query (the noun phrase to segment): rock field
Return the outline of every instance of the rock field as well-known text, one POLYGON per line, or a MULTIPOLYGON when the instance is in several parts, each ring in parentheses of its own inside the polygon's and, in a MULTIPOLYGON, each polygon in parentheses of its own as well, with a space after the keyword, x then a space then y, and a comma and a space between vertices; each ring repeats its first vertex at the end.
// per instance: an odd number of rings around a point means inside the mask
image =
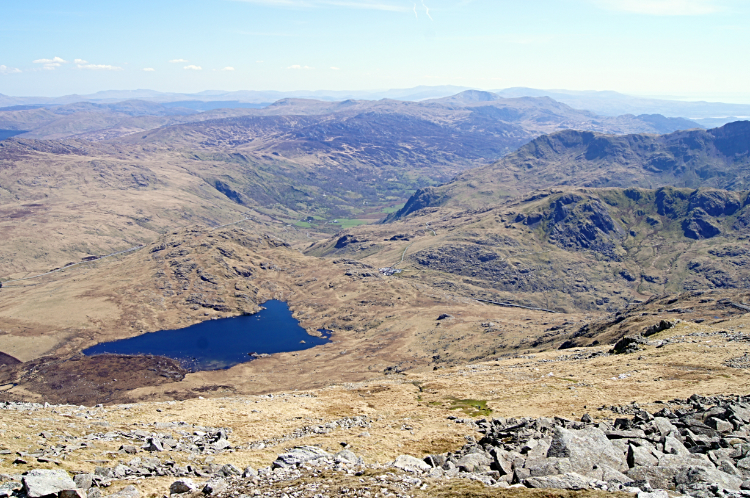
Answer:
MULTIPOLYGON (((136 485, 151 477, 173 478, 164 495, 235 497, 250 496, 309 497, 345 495, 368 497, 383 496, 430 496, 430 491, 444 488, 450 481, 470 480, 491 488, 514 490, 538 489, 637 493, 639 498, 665 498, 676 494, 703 498, 750 497, 750 396, 697 396, 656 403, 662 407, 651 414, 636 403, 598 408, 618 415, 613 419, 595 419, 586 412, 578 422, 560 417, 469 419, 448 416, 453 423, 465 425, 478 432, 479 439, 466 435, 466 444, 456 451, 419 458, 404 453, 388 464, 369 463, 342 444, 342 449, 334 453, 317 446, 293 446, 281 451, 270 466, 257 468, 215 463, 213 456, 242 448, 231 442, 231 429, 202 427, 182 422, 162 423, 140 430, 101 432, 66 438, 65 444, 48 445, 36 453, 0 451, 20 466, 35 461, 58 464, 75 450, 103 441, 122 441, 118 451, 120 462, 112 466, 97 465, 93 472, 35 468, 22 473, 0 475, 0 497, 37 498, 52 496, 59 498, 140 498, 143 494, 136 485), (194 464, 182 465, 161 456, 167 450, 189 453, 194 464), (110 494, 106 489, 118 482, 135 482, 110 494)), ((0 409, 32 412, 44 408, 95 420, 98 411, 107 409, 6 402, 0 409)), ((296 436, 369 426, 366 417, 352 417, 298 430, 296 436)), ((290 437, 251 443, 246 446, 277 445, 295 438, 293 433, 290 437)), ((43 432, 39 435, 46 439, 53 435, 43 432)))

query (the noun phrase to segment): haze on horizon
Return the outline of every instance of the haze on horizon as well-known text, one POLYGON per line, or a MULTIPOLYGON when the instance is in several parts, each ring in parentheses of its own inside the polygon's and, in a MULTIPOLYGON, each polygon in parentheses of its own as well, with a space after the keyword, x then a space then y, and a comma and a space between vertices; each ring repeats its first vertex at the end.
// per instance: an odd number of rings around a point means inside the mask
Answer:
POLYGON ((207 90, 361 90, 412 87, 422 85, 456 85, 490 90, 518 86, 575 90, 612 90, 630 94, 750 104, 750 67, 737 56, 750 51, 750 5, 740 0, 536 0, 528 2, 473 0, 183 0, 136 1, 116 4, 82 0, 61 3, 50 0, 33 0, 4 5, 0 36, 0 93, 8 95, 46 95, 83 94, 112 89, 141 89, 189 93, 207 90))

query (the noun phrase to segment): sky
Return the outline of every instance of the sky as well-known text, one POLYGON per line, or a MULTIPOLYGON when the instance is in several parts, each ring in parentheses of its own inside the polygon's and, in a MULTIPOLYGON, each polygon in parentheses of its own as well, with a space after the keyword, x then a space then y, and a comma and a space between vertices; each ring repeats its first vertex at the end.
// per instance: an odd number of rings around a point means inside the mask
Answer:
POLYGON ((457 85, 490 90, 521 86, 545 89, 612 90, 630 94, 743 103, 750 103, 750 2, 744 0, 171 0, 27 0, 4 3, 0 20, 0 94, 19 96, 57 96, 111 90, 147 89, 189 93, 210 90, 374 90, 431 85, 457 85))

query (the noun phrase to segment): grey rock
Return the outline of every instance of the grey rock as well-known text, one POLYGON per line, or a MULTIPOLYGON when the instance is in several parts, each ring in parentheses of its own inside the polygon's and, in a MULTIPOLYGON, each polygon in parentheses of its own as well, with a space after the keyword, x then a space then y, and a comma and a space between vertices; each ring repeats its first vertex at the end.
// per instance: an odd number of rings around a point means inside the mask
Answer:
POLYGON ((632 468, 638 466, 656 466, 659 461, 646 447, 635 446, 631 444, 628 451, 627 458, 628 467, 632 468))
POLYGON ((664 442, 664 453, 678 455, 683 456, 691 454, 689 451, 680 440, 674 437, 670 436, 666 436, 664 442))
POLYGON ((211 444, 211 448, 215 450, 216 451, 220 451, 231 448, 231 444, 225 439, 219 439, 219 440, 211 444))
POLYGON ((659 459, 658 466, 675 467, 683 467, 690 466, 710 468, 715 468, 714 464, 704 455, 697 454, 677 455, 666 454, 659 459))
POLYGON ((291 449, 289 452, 278 455, 277 459, 272 463, 273 468, 296 467, 306 462, 322 458, 330 458, 333 456, 325 451, 317 447, 311 446, 304 446, 291 449))
POLYGON ((651 492, 642 491, 637 494, 637 498, 669 498, 669 494, 664 490, 658 489, 651 492))
POLYGON ((433 454, 425 457, 424 460, 427 464, 434 468, 442 468, 446 461, 446 457, 442 455, 438 454, 433 454))
POLYGON ((120 464, 118 464, 113 470, 113 474, 115 478, 122 478, 128 475, 131 471, 131 470, 128 466, 120 464))
POLYGON ((136 446, 132 445, 122 445, 119 449, 119 451, 122 451, 128 454, 135 454, 138 452, 138 448, 136 446))
POLYGON ((143 449, 150 452, 160 452, 164 451, 162 443, 159 439, 155 438, 149 438, 146 445, 143 449))
POLYGON ((354 465, 360 464, 360 466, 363 462, 362 458, 357 457, 357 455, 350 450, 344 449, 334 455, 334 461, 337 463, 342 463, 354 465))
POLYGON ((734 490, 739 490, 743 480, 716 469, 712 469, 704 467, 690 467, 683 470, 675 476, 675 482, 679 485, 692 485, 701 483, 710 484, 717 484, 725 489, 734 490))
POLYGON ((140 493, 136 487, 132 485, 128 485, 119 491, 115 493, 108 495, 108 498, 112 497, 119 498, 140 498, 140 493))
POLYGON ((625 474, 633 481, 643 481, 649 484, 652 488, 659 489, 674 489, 675 485, 675 477, 682 471, 682 467, 676 466, 659 466, 655 467, 637 467, 630 470, 625 474))
POLYGON ((87 498, 87 494, 85 490, 79 489, 73 489, 69 490, 63 490, 58 493, 58 498, 87 498))
POLYGON ((556 427, 550 447, 547 454, 548 457, 569 458, 574 470, 583 472, 593 469, 594 465, 605 464, 619 471, 627 470, 627 464, 621 452, 614 448, 602 430, 592 427, 579 430, 572 430, 556 427))
POLYGON ((254 469, 249 466, 244 469, 242 476, 247 479, 248 478, 254 478, 258 476, 258 472, 254 469))
POLYGON ((530 476, 534 477, 539 476, 556 475, 565 474, 573 471, 573 466, 568 458, 560 458, 552 457, 550 458, 530 459, 525 462, 524 468, 529 470, 530 476))
POLYGON ((655 417, 652 423, 653 423, 654 427, 658 430, 662 437, 670 436, 671 435, 677 433, 677 429, 671 422, 668 418, 662 417, 655 417))
POLYGON ((615 469, 606 465, 602 465, 598 467, 602 472, 601 476, 599 480, 607 482, 607 483, 624 484, 631 481, 629 477, 615 469))
POLYGON ((713 428, 719 432, 726 433, 731 432, 734 428, 732 424, 726 421, 716 417, 710 417, 707 422, 709 426, 713 428))
POLYGON ((523 484, 530 488, 545 489, 562 489, 579 490, 589 488, 589 482, 587 478, 577 473, 573 472, 559 475, 531 477, 524 479, 523 484))
POLYGON ((28 498, 37 498, 49 495, 58 494, 60 491, 76 489, 76 484, 64 470, 58 470, 34 469, 29 472, 23 479, 24 490, 28 498))
POLYGON ((746 456, 746 457, 741 459, 737 461, 736 467, 743 470, 748 471, 750 471, 750 456, 746 456))
POLYGON ((102 494, 100 489, 98 488, 92 488, 87 491, 87 498, 102 498, 102 494))
POLYGON ((228 489, 228 483, 223 479, 211 479, 203 486, 202 493, 206 495, 214 495, 222 492, 228 489))
POLYGON ((20 491, 23 487, 21 483, 12 481, 0 484, 0 497, 4 498, 9 497, 13 495, 15 491, 20 491))
POLYGON ((740 488, 742 490, 750 490, 750 480, 746 480, 741 483, 740 488))
POLYGON ((174 482, 170 486, 170 494, 178 494, 191 493, 197 490, 197 486, 191 479, 187 478, 183 478, 174 482))
POLYGON ((86 490, 91 489, 94 476, 91 474, 79 474, 72 477, 76 485, 76 488, 86 490))
POLYGON ((737 477, 743 477, 741 473, 730 460, 723 459, 725 460, 720 460, 717 464, 717 469, 730 475, 737 477))
POLYGON ((491 461, 489 457, 482 453, 471 453, 464 456, 457 461, 456 464, 460 471, 476 473, 484 472, 490 470, 491 461))
POLYGON ((238 476, 242 475, 242 471, 238 468, 232 464, 225 464, 220 468, 219 473, 226 477, 234 476, 238 476))
POLYGON ((430 466, 422 460, 412 456, 408 455, 400 455, 391 465, 395 467, 403 470, 410 471, 420 471, 427 472, 430 470, 430 466))

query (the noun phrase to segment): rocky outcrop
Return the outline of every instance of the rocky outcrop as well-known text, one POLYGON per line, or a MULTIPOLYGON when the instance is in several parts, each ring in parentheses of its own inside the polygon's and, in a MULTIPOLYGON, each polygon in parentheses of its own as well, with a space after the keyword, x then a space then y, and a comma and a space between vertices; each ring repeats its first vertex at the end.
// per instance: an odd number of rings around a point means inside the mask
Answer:
POLYGON ((388 222, 403 218, 416 211, 428 207, 438 207, 442 205, 447 201, 447 197, 434 187, 426 187, 417 190, 407 201, 403 208, 386 218, 383 222, 388 222))
POLYGON ((713 218, 701 208, 694 208, 690 213, 687 219, 683 221, 682 226, 685 236, 694 239, 706 239, 714 237, 721 234, 721 229, 713 218))
POLYGON ((596 489, 648 492, 661 489, 699 497, 740 496, 750 483, 750 397, 703 397, 695 395, 686 400, 673 400, 674 410, 668 405, 653 414, 643 410, 636 404, 610 408, 617 413, 632 416, 596 422, 587 414, 579 422, 560 418, 532 418, 462 421, 475 425, 484 436, 479 442, 470 441, 458 452, 445 455, 429 455, 424 461, 432 467, 430 475, 471 473, 484 475, 487 481, 499 485, 520 484, 532 488, 596 489))

